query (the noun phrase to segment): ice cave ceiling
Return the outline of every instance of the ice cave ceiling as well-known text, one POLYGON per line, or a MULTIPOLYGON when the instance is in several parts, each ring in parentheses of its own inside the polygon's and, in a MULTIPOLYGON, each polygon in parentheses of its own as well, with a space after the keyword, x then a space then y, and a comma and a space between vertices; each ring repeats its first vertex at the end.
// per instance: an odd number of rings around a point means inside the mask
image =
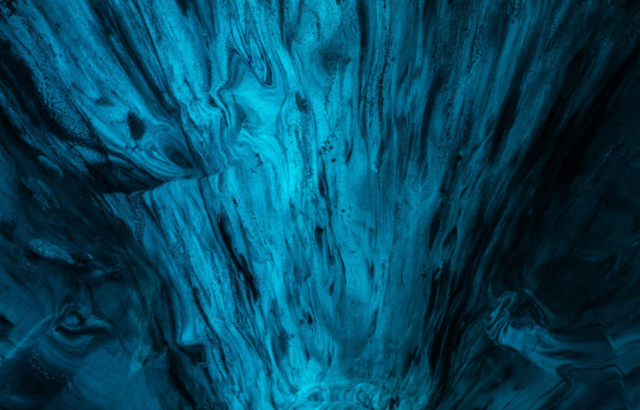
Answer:
POLYGON ((0 0, 0 410, 112 409, 339 410, 640 409, 640 0, 0 0))

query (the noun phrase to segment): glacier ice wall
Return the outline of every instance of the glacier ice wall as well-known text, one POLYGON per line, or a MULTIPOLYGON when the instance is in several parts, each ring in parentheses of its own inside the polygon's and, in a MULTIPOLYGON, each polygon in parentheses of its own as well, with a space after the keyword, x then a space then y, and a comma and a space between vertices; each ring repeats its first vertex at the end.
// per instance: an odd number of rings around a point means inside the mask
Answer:
POLYGON ((480 0, 476 1, 344 0, 2 0, 0 14, 0 409, 21 409, 640 409, 640 70, 640 3, 629 0, 480 0))

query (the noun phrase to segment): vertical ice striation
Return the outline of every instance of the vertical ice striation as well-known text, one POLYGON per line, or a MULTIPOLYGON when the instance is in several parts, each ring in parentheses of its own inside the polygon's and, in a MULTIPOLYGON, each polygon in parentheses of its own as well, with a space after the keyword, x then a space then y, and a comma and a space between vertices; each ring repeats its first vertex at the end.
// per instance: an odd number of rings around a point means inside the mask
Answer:
POLYGON ((364 409, 387 410, 464 409, 640 409, 640 81, 640 3, 634 1, 410 0, 3 0, 0 9, 0 409, 291 409, 364 409))

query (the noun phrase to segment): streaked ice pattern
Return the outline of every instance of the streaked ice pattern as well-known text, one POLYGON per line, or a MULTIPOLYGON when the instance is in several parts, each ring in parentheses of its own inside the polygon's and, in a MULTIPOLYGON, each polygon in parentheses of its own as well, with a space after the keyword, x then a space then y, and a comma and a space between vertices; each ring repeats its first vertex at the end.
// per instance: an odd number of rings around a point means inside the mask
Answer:
POLYGON ((1 0, 0 13, 0 410, 111 409, 339 410, 640 409, 640 1, 611 0, 1 0))

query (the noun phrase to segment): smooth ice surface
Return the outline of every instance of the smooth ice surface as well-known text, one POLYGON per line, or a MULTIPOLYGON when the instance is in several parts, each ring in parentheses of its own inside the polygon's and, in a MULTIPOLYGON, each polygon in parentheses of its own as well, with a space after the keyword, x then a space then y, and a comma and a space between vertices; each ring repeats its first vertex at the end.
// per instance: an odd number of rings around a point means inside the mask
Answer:
POLYGON ((419 410, 424 409, 640 409, 640 2, 616 0, 207 0, 1 0, 0 13, 0 409, 42 409, 419 410))

